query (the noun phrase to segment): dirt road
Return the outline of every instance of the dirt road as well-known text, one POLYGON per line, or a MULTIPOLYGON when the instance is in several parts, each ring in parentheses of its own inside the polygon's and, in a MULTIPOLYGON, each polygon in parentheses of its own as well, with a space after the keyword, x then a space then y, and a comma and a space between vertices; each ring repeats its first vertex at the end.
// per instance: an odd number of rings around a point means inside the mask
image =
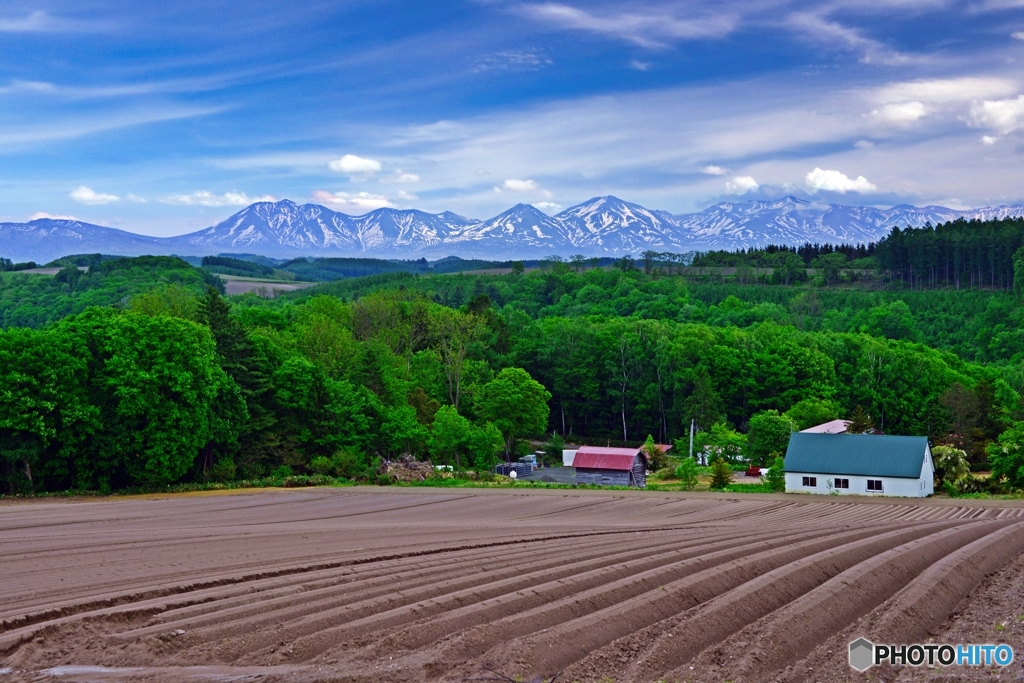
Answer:
MULTIPOLYGON (((780 496, 735 496, 639 492, 393 489, 362 487, 64 501, 0 502, 0 683, 10 680, 109 681, 457 681, 560 676, 558 680, 679 681, 866 680, 847 667, 845 643, 861 635, 883 642, 918 642, 931 634, 954 633, 969 600, 1011 613, 1024 592, 1013 572, 1024 559, 1024 506, 1021 502, 865 500, 780 496)), ((935 673, 908 668, 891 674, 911 681, 935 673)), ((1021 640, 1013 624, 990 639, 1021 640)))

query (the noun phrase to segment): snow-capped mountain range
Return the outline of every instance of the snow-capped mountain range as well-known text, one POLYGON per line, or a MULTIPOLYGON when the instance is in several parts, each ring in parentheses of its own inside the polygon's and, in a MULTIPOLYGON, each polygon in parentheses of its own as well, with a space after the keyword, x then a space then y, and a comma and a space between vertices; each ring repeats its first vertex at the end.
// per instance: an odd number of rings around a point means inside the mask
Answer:
POLYGON ((60 256, 79 253, 207 255, 228 252, 254 253, 274 257, 315 256, 367 256, 391 258, 441 257, 451 255, 497 260, 575 254, 607 256, 634 254, 647 250, 676 251, 746 248, 771 244, 834 243, 866 243, 880 240, 894 227, 933 225, 962 218, 969 220, 1024 216, 1024 204, 961 210, 937 206, 917 207, 902 205, 888 209, 830 204, 817 204, 793 197, 770 201, 722 202, 695 214, 674 215, 607 196, 594 198, 551 217, 531 205, 520 204, 488 220, 475 220, 449 212, 434 214, 421 211, 383 208, 355 217, 314 204, 299 205, 289 200, 255 203, 213 227, 176 237, 157 238, 71 220, 40 219, 24 223, 0 223, 0 256, 17 261, 46 262, 60 256))

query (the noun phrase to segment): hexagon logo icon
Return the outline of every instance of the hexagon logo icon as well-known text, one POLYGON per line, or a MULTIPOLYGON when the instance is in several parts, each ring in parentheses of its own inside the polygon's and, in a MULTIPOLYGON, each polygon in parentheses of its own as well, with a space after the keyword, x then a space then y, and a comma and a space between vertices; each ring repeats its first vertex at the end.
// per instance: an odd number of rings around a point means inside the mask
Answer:
POLYGON ((860 672, 865 671, 873 665, 873 652, 874 648, 873 643, 862 637, 849 644, 849 662, 850 666, 860 672))

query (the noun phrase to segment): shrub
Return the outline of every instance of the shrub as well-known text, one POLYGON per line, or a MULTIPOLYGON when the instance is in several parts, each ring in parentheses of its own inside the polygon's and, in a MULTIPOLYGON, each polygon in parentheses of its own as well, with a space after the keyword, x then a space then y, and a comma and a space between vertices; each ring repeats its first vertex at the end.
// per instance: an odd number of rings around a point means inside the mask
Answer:
POLYGON ((330 475, 334 469, 334 464, 332 460, 324 456, 319 456, 312 460, 309 465, 309 469, 319 475, 330 475))
POLYGON ((368 464, 362 455, 343 449, 337 452, 330 458, 322 456, 313 459, 309 464, 309 468, 318 474, 325 475, 331 475, 348 479, 364 479, 370 477, 376 468, 368 464))
POLYGON ((722 459, 716 459, 712 465, 712 475, 710 489, 726 489, 732 482, 732 468, 722 459))
POLYGON ((990 443, 987 448, 988 459, 991 464, 992 478, 998 480, 1006 480, 1008 486, 1012 488, 1024 488, 1024 422, 1017 422, 1009 429, 999 436, 998 441, 990 443))
POLYGON ((556 432, 551 439, 543 448, 543 454, 540 461, 546 466, 558 465, 562 465, 562 454, 565 444, 564 438, 556 432))
POLYGON ((946 483, 955 485, 970 474, 970 468, 966 456, 966 452, 951 446, 940 445, 934 447, 931 451, 935 468, 936 479, 945 488, 946 483))
POLYGON ((776 456, 765 478, 765 485, 769 490, 777 492, 785 491, 785 481, 784 458, 776 456))
POLYGON ((210 468, 208 473, 210 481, 219 482, 225 482, 234 480, 236 475, 236 466, 233 460, 229 457, 224 457, 214 463, 210 468))
POLYGON ((286 464, 284 464, 272 470, 270 474, 270 478, 281 479, 293 476, 294 472, 290 466, 286 464))
POLYGON ((675 475, 680 481, 685 490, 691 490, 696 486, 698 479, 698 473, 695 461, 689 457, 684 457, 675 470, 675 475))

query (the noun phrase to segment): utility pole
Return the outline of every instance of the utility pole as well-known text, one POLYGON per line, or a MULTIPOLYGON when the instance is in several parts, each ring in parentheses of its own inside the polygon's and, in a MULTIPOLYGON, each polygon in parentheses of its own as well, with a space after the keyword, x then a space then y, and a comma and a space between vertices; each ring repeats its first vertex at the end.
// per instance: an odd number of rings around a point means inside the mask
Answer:
POLYGON ((689 457, 693 460, 693 443, 695 423, 695 419, 691 418, 691 427, 689 435, 689 457))

